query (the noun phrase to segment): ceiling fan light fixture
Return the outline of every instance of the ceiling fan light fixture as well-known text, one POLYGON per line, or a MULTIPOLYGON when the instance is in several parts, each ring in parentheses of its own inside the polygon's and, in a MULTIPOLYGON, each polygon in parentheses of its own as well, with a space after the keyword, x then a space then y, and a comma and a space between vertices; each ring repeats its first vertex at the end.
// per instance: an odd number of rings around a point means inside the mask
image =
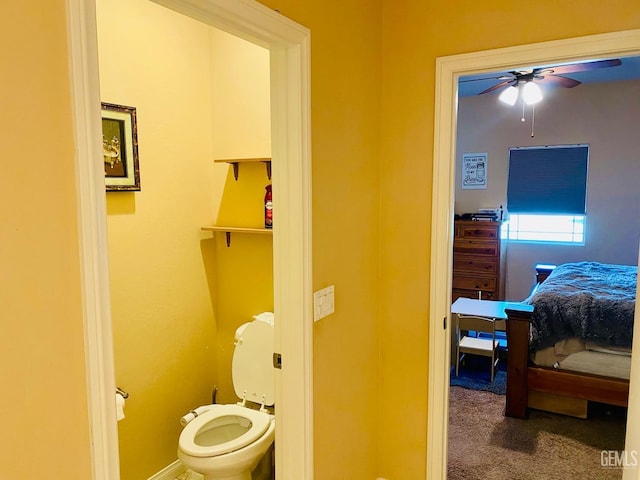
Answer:
POLYGON ((515 105, 518 97, 519 91, 517 87, 511 85, 500 94, 499 100, 508 105, 511 106, 515 105))
POLYGON ((525 103, 529 105, 535 104, 539 102, 543 99, 542 93, 538 85, 530 81, 526 82, 523 88, 523 98, 525 103))

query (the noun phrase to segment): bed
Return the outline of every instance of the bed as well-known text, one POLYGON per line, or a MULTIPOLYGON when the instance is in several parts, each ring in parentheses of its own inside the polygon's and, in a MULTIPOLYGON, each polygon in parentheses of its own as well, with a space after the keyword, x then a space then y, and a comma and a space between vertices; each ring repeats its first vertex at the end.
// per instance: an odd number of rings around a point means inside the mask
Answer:
POLYGON ((536 265, 537 284, 532 293, 524 302, 534 306, 533 313, 507 309, 507 341, 508 347, 506 416, 525 418, 529 407, 586 418, 588 401, 627 407, 637 275, 638 267, 594 262, 577 262, 558 266, 536 265))

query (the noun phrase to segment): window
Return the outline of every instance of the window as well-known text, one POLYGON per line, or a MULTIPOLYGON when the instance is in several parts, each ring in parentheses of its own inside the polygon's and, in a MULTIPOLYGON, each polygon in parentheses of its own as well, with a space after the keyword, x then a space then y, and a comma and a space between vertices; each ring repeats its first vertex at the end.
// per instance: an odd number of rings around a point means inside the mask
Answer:
POLYGON ((509 223, 505 223, 504 227, 503 238, 514 241, 548 242, 584 244, 584 237, 585 215, 543 215, 509 214, 509 223))
POLYGON ((552 146, 511 148, 509 152, 509 169, 507 193, 507 207, 509 214, 509 224, 505 225, 505 238, 514 241, 525 241, 584 244, 586 213, 586 195, 588 160, 588 145, 569 145, 567 146, 552 146))

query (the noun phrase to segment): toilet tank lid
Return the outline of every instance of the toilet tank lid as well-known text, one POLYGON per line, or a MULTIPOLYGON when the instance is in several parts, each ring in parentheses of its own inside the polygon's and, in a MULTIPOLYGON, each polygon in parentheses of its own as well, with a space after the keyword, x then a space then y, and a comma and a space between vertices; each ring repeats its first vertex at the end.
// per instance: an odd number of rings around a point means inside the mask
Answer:
POLYGON ((274 324, 274 313, 272 312, 263 312, 261 313, 253 316, 254 320, 262 321, 269 324, 273 326, 274 324))

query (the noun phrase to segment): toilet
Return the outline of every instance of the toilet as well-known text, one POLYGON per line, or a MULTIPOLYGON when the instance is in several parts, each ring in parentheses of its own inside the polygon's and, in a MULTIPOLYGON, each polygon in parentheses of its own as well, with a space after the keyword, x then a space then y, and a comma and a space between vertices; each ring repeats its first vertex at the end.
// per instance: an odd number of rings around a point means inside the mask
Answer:
POLYGON ((232 369, 234 390, 241 401, 237 404, 216 404, 201 406, 182 417, 181 422, 184 426, 178 441, 178 457, 187 468, 204 475, 204 480, 252 480, 251 473, 272 446, 275 436, 275 418, 268 408, 274 406, 275 380, 273 361, 274 339, 273 315, 266 312, 254 317, 254 321, 242 325, 236 330, 232 369))

